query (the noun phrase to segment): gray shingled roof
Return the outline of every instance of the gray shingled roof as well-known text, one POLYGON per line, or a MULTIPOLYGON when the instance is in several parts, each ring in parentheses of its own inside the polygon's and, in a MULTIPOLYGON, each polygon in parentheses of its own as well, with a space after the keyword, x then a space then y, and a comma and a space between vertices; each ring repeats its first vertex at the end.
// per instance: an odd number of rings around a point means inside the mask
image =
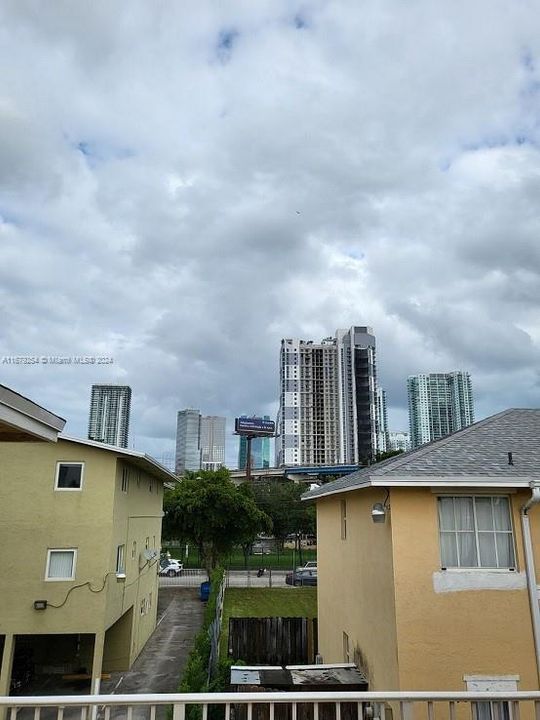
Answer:
POLYGON ((338 492, 365 486, 374 483, 383 484, 386 478, 390 483, 397 478, 457 478, 473 477, 491 482, 496 479, 514 480, 540 477, 540 409, 510 409, 487 418, 451 435, 358 471, 317 488, 305 494, 302 499, 313 499, 338 492), (513 465, 508 464, 508 452, 512 452, 513 465))

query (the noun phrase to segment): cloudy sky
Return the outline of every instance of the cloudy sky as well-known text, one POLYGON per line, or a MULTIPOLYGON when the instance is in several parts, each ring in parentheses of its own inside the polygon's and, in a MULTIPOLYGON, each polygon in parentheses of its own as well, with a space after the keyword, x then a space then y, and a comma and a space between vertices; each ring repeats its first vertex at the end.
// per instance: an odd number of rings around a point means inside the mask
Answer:
MULTIPOLYGON (((151 2, 2 0, 0 12, 0 381, 68 419, 67 432, 85 437, 91 383, 124 382, 133 387, 132 438, 135 447, 157 455, 174 447, 176 410, 193 405, 206 414, 276 413, 279 339, 296 336, 317 340, 351 324, 371 324, 378 339, 378 375, 388 394, 392 430, 407 428, 405 376, 417 372, 467 369, 472 375, 478 419, 510 406, 540 406, 540 3, 536 0, 460 0, 437 4, 431 0, 299 1, 273 0, 184 3, 171 0, 151 2), (6 356, 111 356, 111 365, 10 365, 6 356)), ((234 465, 233 436, 227 456, 234 465)))

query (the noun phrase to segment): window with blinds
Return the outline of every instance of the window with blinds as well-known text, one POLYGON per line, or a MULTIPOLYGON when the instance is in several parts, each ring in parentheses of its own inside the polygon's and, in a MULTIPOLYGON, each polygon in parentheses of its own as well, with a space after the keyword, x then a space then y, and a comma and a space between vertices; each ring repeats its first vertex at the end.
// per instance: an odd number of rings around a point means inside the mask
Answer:
POLYGON ((75 578, 76 549, 49 549, 47 557, 46 580, 71 580, 75 578))

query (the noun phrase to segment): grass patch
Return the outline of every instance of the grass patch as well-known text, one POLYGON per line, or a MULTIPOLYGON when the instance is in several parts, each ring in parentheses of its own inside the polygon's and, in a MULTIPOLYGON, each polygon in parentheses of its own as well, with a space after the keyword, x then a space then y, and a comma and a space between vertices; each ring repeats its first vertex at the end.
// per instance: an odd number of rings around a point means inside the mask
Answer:
POLYGON ((220 654, 223 659, 227 657, 229 617, 302 617, 313 618, 317 617, 317 587, 299 587, 297 588, 227 588, 225 592, 221 640, 220 641, 220 654))
MULTIPOLYGON (((247 569, 257 570, 259 567, 290 570, 303 565, 306 561, 317 561, 317 551, 311 548, 302 550, 302 558, 291 548, 284 548, 281 553, 273 552, 267 555, 248 555, 247 569)), ((172 546, 163 541, 163 549, 170 551, 172 557, 184 562, 184 568, 197 568, 202 567, 201 560, 196 550, 191 550, 187 560, 184 556, 184 546, 172 546)), ((246 569, 245 560, 242 551, 238 550, 226 558, 222 558, 221 564, 225 569, 240 570, 246 569)))

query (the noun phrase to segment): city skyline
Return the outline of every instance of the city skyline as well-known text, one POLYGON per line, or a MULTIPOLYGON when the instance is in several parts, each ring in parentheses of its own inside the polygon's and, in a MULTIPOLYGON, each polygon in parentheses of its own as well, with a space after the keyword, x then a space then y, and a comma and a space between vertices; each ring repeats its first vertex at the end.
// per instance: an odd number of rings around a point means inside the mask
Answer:
MULTIPOLYGON (((405 377, 419 372, 466 368, 473 376, 477 419, 511 407, 540 407, 540 335, 537 177, 540 167, 540 63, 540 37, 533 31, 535 14, 527 3, 447 3, 439 14, 431 2, 306 3, 294 7, 290 2, 203 4, 192 8, 187 23, 182 5, 134 1, 118 8, 114 24, 99 3, 46 3, 36 15, 25 2, 0 3, 3 35, 0 56, 7 70, 0 123, 6 140, 0 168, 0 265, 2 269, 1 382, 67 417, 67 434, 86 437, 91 384, 128 384, 133 388, 130 442, 155 457, 175 446, 175 412, 191 405, 230 420, 247 411, 277 417, 276 352, 282 337, 321 338, 360 319, 376 329, 379 382, 386 391, 389 428, 405 429, 409 423, 405 377)), ((235 465, 236 445, 229 444, 227 464, 235 465)))

